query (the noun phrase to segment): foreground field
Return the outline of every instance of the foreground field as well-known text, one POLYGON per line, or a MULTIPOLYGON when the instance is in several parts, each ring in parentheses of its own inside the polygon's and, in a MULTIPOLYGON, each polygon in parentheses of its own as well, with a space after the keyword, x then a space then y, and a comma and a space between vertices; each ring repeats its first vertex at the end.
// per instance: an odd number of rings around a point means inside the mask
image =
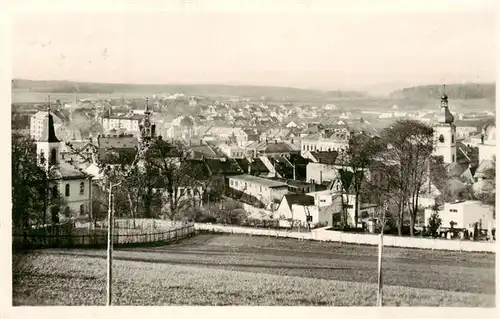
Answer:
MULTIPOLYGON (((376 248, 332 243, 304 242, 257 237, 201 235, 181 243, 163 247, 130 249, 115 252, 116 259, 114 271, 116 304, 127 305, 323 305, 346 306, 374 306, 376 299, 376 248)), ((495 286, 494 255, 394 249, 386 248, 384 258, 384 304, 392 306, 494 306, 495 286)), ((29 255, 24 271, 14 286, 14 305, 97 305, 105 303, 105 252, 92 250, 45 250, 29 255)))

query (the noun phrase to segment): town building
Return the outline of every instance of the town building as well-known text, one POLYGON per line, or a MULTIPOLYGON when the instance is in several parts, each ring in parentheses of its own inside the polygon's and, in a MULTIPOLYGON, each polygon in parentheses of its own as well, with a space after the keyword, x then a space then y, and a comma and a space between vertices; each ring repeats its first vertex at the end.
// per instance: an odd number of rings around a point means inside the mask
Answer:
POLYGON ((128 133, 132 133, 138 135, 140 131, 139 125, 143 118, 142 114, 129 113, 125 115, 112 115, 109 109, 108 113, 101 118, 101 122, 104 132, 107 132, 113 129, 122 131, 128 133))
POLYGON ((282 182, 250 175, 246 174, 242 175, 229 176, 229 187, 234 190, 242 192, 246 194, 254 197, 263 203, 269 203, 275 200, 280 200, 284 195, 288 193, 288 187, 286 183, 282 182))
MULTIPOLYGON (((482 204, 480 201, 470 200, 460 201, 450 203, 445 203, 441 210, 437 211, 442 221, 441 229, 447 229, 451 228, 465 230, 469 230, 474 229, 476 223, 479 230, 491 230, 495 224, 492 207, 482 204), (452 223, 454 227, 450 227, 452 223)), ((435 212, 431 209, 425 209, 425 226, 429 227, 429 218, 435 212)))
POLYGON ((50 213, 53 222, 57 222, 62 219, 80 216, 88 216, 91 212, 91 177, 70 163, 61 158, 60 150, 61 142, 56 135, 54 125, 54 119, 49 108, 42 123, 42 131, 40 136, 36 143, 38 164, 46 170, 49 180, 50 193, 53 197, 61 200, 61 205, 52 205, 50 213), (61 212, 61 206, 64 211, 61 212))
MULTIPOLYGON (((47 112, 43 111, 38 111, 38 112, 30 117, 30 137, 36 141, 38 141, 41 137, 44 129, 44 125, 46 125, 46 120, 47 112)), ((53 124, 53 125, 58 126, 63 126, 64 124, 61 118, 60 118, 53 113, 51 113, 53 124)))
POLYGON ((493 160, 496 154, 496 128, 495 124, 489 124, 482 128, 481 138, 481 142, 478 146, 479 150, 479 163, 485 160, 493 160))
POLYGON ((450 111, 448 105, 448 97, 445 92, 442 94, 440 106, 441 108, 441 113, 435 126, 434 125, 434 130, 435 148, 434 155, 438 156, 442 156, 444 163, 452 163, 456 162, 456 127, 454 123, 454 117, 450 111))

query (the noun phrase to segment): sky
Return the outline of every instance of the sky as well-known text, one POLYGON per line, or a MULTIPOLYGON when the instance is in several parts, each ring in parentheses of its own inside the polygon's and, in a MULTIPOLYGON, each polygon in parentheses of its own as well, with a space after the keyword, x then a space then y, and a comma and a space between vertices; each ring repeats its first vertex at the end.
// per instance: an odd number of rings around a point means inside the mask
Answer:
POLYGON ((173 83, 195 83, 286 86, 325 89, 353 89, 391 83, 422 84, 469 82, 493 82, 496 77, 496 37, 495 4, 491 1, 476 1, 475 4, 443 6, 444 2, 434 8, 431 2, 417 10, 398 10, 389 6, 381 10, 331 10, 323 12, 313 10, 242 12, 166 12, 152 11, 125 12, 57 11, 19 12, 11 16, 12 44, 12 76, 16 78, 50 80, 71 80, 96 82, 164 84, 173 83))

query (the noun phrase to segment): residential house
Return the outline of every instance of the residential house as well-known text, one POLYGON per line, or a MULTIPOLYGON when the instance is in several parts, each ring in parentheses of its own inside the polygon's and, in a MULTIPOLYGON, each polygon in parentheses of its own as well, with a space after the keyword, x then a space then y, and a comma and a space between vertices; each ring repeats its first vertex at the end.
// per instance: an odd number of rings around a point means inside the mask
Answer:
POLYGON ((294 122, 293 121, 289 122, 286 126, 286 128, 299 128, 299 126, 294 122))
POLYGON ((245 157, 245 150, 239 146, 234 144, 232 144, 222 143, 218 145, 219 150, 223 153, 228 157, 232 158, 236 158, 240 159, 245 157))
POLYGON ((328 223, 329 218, 325 211, 321 212, 315 204, 314 197, 306 194, 287 194, 283 196, 277 209, 273 214, 273 219, 276 219, 294 222, 290 225, 297 225, 297 222, 303 225, 309 223, 309 225, 314 226, 319 223, 328 223))
POLYGON ((338 132, 327 130, 322 131, 324 132, 309 135, 301 139, 301 149, 303 154, 307 151, 339 151, 344 150, 348 147, 349 139, 349 132, 338 132))
POLYGON ((250 175, 245 174, 241 175, 237 175, 228 177, 229 183, 229 187, 233 190, 241 192, 254 197, 258 200, 266 205, 274 201, 279 201, 284 195, 288 193, 288 187, 286 183, 282 182, 250 175))
MULTIPOLYGON (((495 220, 493 216, 493 211, 492 207, 482 204, 480 201, 470 200, 460 201, 450 203, 445 203, 443 208, 438 213, 442 221, 441 228, 444 229, 450 229, 451 227, 450 223, 453 223, 453 229, 470 230, 474 229, 474 225, 477 223, 479 230, 491 230, 495 224, 495 220)), ((429 218, 435 212, 431 209, 425 209, 425 226, 429 227, 429 218)))
POLYGON ((478 145, 479 149, 479 163, 485 160, 492 160, 496 154, 496 126, 493 124, 487 124, 482 130, 482 144, 478 145))

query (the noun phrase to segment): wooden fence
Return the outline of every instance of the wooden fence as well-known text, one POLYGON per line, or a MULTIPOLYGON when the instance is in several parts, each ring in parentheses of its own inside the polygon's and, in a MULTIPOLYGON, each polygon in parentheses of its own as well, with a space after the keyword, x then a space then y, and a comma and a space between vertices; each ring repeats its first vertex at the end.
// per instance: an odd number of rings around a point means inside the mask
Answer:
MULTIPOLYGON (((61 247, 59 248, 84 247, 101 247, 107 245, 107 229, 75 228, 70 232, 48 233, 44 234, 39 232, 26 231, 22 233, 18 232, 13 233, 12 237, 14 249, 21 249, 52 248, 61 247)), ((133 245, 157 243, 168 243, 192 236, 195 232, 194 224, 190 224, 177 228, 152 231, 144 231, 121 229, 114 229, 113 236, 113 241, 114 245, 133 245)))

